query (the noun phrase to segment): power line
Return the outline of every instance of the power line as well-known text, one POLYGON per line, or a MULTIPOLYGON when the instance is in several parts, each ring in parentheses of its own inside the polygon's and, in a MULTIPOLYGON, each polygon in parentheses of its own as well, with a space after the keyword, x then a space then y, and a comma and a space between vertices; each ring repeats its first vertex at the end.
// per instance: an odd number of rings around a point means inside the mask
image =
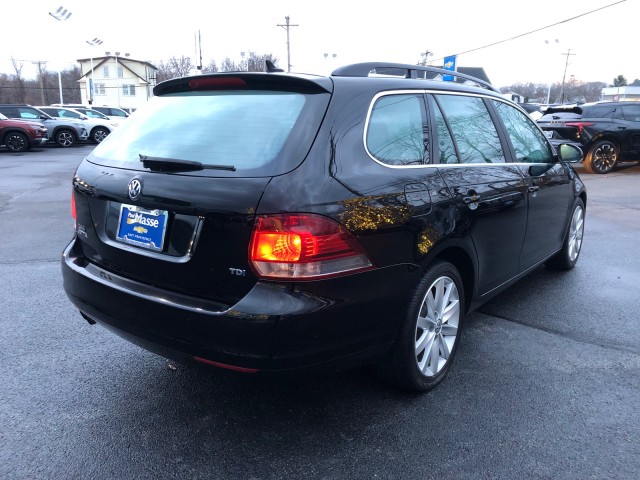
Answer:
MULTIPOLYGON (((502 40, 455 54, 457 56, 473 52, 494 46, 514 40, 549 28, 577 19, 596 12, 625 2, 627 0, 619 0, 619 1, 581 14, 537 29, 502 40)), ((443 57, 437 60, 442 60, 446 57, 443 57)))

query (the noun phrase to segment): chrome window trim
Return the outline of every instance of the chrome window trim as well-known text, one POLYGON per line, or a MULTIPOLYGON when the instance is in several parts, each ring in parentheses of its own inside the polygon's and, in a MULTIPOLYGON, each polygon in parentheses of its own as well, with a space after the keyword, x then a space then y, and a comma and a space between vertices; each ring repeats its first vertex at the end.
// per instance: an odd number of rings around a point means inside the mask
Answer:
POLYGON ((512 104, 505 99, 477 93, 457 92, 452 92, 434 89, 401 89, 385 91, 375 94, 370 103, 366 116, 362 139, 364 148, 368 156, 375 162, 385 167, 393 169, 409 169, 434 168, 448 167, 481 165, 486 166, 513 165, 513 163, 505 162, 499 164, 485 163, 442 164, 438 163, 434 163, 421 165, 393 165, 387 164, 375 158, 373 154, 369 151, 366 140, 373 107, 379 98, 391 95, 396 95, 419 94, 424 95, 428 94, 449 95, 453 95, 469 97, 477 97, 492 100, 497 100, 510 105, 512 104))

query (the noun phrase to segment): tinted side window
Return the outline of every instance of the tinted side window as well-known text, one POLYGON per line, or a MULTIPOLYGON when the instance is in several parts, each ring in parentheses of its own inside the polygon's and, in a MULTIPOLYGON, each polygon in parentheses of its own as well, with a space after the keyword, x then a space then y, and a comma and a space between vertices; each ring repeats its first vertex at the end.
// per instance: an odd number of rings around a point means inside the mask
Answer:
POLYGON ((36 110, 24 107, 18 107, 19 115, 20 118, 27 119, 39 119, 41 114, 37 111, 36 110))
POLYGON ((510 105, 494 100, 493 103, 497 110, 505 126, 515 152, 517 162, 534 163, 549 163, 553 162, 553 154, 548 143, 529 117, 510 105))
POLYGON ((625 105, 621 107, 623 113, 624 119, 629 121, 640 122, 640 105, 625 105))
POLYGON ((455 142, 457 146, 461 163, 505 163, 505 158, 497 131, 488 111, 482 99, 478 97, 455 95, 435 95, 451 128, 455 142))
POLYGON ((19 117, 17 109, 14 107, 7 106, 9 107, 0 107, 0 112, 2 113, 9 118, 15 118, 19 117))
POLYGON ((606 105, 596 105, 588 108, 584 108, 582 117, 586 118, 613 118, 616 108, 612 106, 606 105))
POLYGON ((423 132, 423 94, 413 95, 396 94, 398 95, 386 95, 377 99, 372 109, 367 127, 366 138, 366 147, 370 154, 376 159, 383 163, 390 165, 406 165, 430 163, 427 136, 423 132))
POLYGON ((452 164, 459 163, 458 155, 455 149, 455 145, 448 126, 444 117, 438 105, 431 100, 430 104, 431 104, 434 114, 436 122, 438 142, 439 162, 441 164, 452 164))

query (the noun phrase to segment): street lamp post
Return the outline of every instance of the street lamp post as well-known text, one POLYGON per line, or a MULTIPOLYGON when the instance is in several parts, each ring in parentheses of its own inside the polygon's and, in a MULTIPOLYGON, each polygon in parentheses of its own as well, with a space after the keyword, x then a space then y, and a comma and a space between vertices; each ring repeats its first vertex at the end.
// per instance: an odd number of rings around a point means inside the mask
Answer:
MULTIPOLYGON (((94 74, 93 53, 90 56, 90 66, 91 76, 87 82, 88 88, 88 104, 92 106, 93 100, 93 94, 94 88, 93 84, 94 78, 94 74)), ((86 43, 92 46, 102 45, 103 41, 97 37, 91 40, 87 40, 86 43)))
MULTIPOLYGON (((54 12, 48 12, 51 17, 58 21, 65 21, 69 19, 72 13, 66 9, 62 5, 54 12)), ((58 69, 58 76, 59 90, 60 104, 64 104, 63 97, 62 85, 61 74, 60 69, 58 69)))
MULTIPOLYGON (((550 94, 551 90, 552 82, 549 82, 548 91, 547 95, 546 104, 549 105, 550 101, 550 94)), ((556 45, 559 44, 559 40, 558 39, 554 39, 553 41, 556 45)), ((550 45, 551 45, 551 42, 549 40, 545 40, 545 44, 550 45)))
POLYGON ((324 57, 325 61, 331 60, 331 61, 328 65, 328 73, 331 73, 334 68, 336 57, 337 59, 337 53, 324 53, 324 57))
MULTIPOLYGON (((117 105, 120 109, 121 105, 120 92, 120 85, 119 78, 120 78, 118 58, 120 55, 120 51, 115 51, 117 52, 114 52, 115 57, 116 73, 115 71, 116 78, 116 82, 115 82, 117 93, 117 105)), ((105 52, 107 56, 110 56, 111 52, 107 51, 108 52, 105 52)), ((125 56, 129 57, 129 53, 125 53, 125 56)))

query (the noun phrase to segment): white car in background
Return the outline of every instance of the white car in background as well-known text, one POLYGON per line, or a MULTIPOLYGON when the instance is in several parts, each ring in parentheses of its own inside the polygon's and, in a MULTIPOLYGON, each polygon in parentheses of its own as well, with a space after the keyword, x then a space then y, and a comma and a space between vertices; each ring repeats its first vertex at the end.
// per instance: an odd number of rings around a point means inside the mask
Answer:
POLYGON ((81 120, 87 127, 89 131, 89 140, 96 144, 101 142, 110 134, 112 130, 118 126, 117 122, 107 118, 87 114, 73 108, 53 106, 42 106, 38 108, 53 117, 68 119, 72 119, 81 120))

